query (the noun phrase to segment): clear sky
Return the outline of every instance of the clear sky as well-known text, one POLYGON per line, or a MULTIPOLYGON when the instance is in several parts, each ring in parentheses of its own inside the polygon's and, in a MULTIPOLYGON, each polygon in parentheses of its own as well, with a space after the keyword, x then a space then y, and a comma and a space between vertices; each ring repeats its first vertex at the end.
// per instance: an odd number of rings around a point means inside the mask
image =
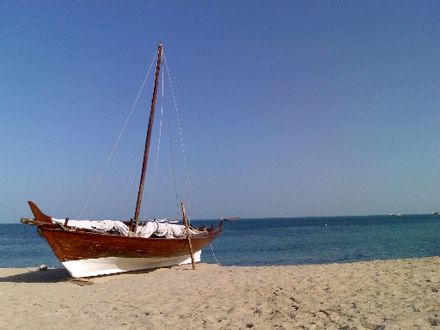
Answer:
MULTIPOLYGON (((0 222, 14 222, 23 216, 31 216, 26 201, 33 200, 54 217, 77 217, 97 179, 133 103, 159 42, 163 40, 183 126, 190 181, 190 210, 192 218, 213 218, 228 215, 248 217, 386 214, 391 213, 429 213, 440 208, 440 3, 436 1, 30 1, 6 1, 0 3, 0 222)), ((127 218, 133 216, 131 189, 139 172, 151 89, 149 84, 115 155, 84 214, 86 218, 127 218)), ((167 136, 164 131, 155 193, 148 216, 175 215, 176 203, 170 178, 167 136)), ((153 185, 147 181, 147 191, 153 185)))

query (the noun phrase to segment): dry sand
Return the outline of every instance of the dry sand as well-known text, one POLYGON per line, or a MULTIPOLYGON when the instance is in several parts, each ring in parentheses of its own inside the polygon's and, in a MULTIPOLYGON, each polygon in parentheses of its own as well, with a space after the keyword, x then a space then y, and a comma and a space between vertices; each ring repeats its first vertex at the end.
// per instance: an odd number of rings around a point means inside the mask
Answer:
POLYGON ((62 268, 40 272, 32 269, 0 269, 0 329, 242 329, 431 329, 440 329, 440 257, 420 259, 364 262, 346 264, 264 267, 225 267, 214 265, 200 264, 194 272, 188 266, 80 280, 71 280, 62 268))

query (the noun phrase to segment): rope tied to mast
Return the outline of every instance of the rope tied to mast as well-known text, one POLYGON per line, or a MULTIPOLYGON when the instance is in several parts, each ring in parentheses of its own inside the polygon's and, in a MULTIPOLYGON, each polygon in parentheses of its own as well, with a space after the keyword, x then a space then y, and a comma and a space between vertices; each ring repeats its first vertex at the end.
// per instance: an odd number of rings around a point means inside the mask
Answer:
POLYGON ((124 133, 130 119, 134 111, 140 97, 142 91, 145 85, 151 71, 152 67, 157 55, 155 53, 152 60, 145 77, 142 83, 134 102, 132 107, 122 127, 117 138, 109 155, 94 185, 90 191, 82 209, 77 219, 81 219, 84 213, 96 191, 97 187, 100 183, 115 152, 124 133))
MULTIPOLYGON (((187 160, 184 143, 182 124, 174 90, 170 72, 161 43, 158 50, 153 57, 145 77, 138 92, 134 102, 112 148, 96 181, 89 193, 78 217, 78 220, 82 218, 93 197, 94 197, 101 182, 106 172, 110 162, 116 151, 137 105, 142 92, 150 75, 155 59, 160 63, 157 58, 161 53, 161 58, 164 62, 175 112, 180 144, 182 155, 185 183, 185 200, 187 208, 189 209, 189 203, 190 187, 187 160)), ((152 190, 156 184, 156 180, 161 137, 163 128, 164 104, 164 73, 161 78, 162 85, 161 92, 162 99, 160 111, 161 115, 160 119, 158 145, 154 164, 152 190)), ((176 176, 174 153, 174 149, 172 140, 170 122, 169 117, 167 112, 167 126, 169 134, 172 162, 172 166, 174 190, 176 201, 177 211, 179 214, 179 201, 176 176)), ((134 220, 139 222, 140 207, 137 206, 134 220)), ((147 201, 147 210, 152 202, 150 197, 147 201)), ((188 223, 190 223, 190 217, 187 216, 188 223)), ((129 201, 126 202, 128 207, 129 201)))
POLYGON ((153 174, 151 182, 151 188, 148 193, 149 194, 146 199, 146 205, 143 209, 141 218, 145 216, 150 207, 152 201, 153 195, 156 185, 157 173, 159 157, 160 148, 162 135, 163 126, 164 108, 164 74, 161 77, 161 103, 160 112, 159 129, 157 145, 157 148, 154 161, 153 174))
POLYGON ((177 104, 170 72, 167 61, 164 51, 163 57, 170 87, 173 103, 176 115, 177 124, 178 128, 182 153, 183 164, 184 170, 185 184, 186 192, 186 196, 187 218, 189 224, 190 222, 189 210, 190 208, 190 187, 189 174, 186 155, 184 144, 184 137, 183 132, 182 123, 180 119, 180 115, 177 104))

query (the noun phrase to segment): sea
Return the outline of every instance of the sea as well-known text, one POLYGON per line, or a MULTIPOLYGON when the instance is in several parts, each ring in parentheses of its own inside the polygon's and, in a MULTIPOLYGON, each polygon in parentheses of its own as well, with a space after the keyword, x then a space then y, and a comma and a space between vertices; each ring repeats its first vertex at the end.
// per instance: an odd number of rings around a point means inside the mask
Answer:
MULTIPOLYGON (((227 266, 256 266, 343 263, 360 261, 440 256, 440 215, 404 215, 402 216, 360 216, 328 217, 243 219, 225 222, 223 234, 202 252, 202 261, 208 263, 217 263, 227 266)), ((43 264, 53 267, 62 267, 43 238, 38 235, 35 226, 16 224, 0 224, 0 267, 36 267, 43 264)), ((219 224, 217 220, 192 221, 193 226, 219 224)))

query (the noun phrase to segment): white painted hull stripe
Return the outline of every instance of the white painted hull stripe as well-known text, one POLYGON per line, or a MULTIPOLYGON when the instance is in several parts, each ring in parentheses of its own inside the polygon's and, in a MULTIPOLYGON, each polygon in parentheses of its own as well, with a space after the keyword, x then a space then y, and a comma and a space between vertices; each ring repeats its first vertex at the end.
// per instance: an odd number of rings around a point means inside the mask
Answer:
MULTIPOLYGON (((75 260, 62 262, 63 266, 68 270, 72 277, 86 277, 104 275, 139 270, 173 266, 176 265, 191 264, 191 258, 187 256, 182 257, 166 258, 129 258, 111 257, 92 259, 75 260)), ((195 262, 201 262, 201 251, 194 253, 195 262)))

